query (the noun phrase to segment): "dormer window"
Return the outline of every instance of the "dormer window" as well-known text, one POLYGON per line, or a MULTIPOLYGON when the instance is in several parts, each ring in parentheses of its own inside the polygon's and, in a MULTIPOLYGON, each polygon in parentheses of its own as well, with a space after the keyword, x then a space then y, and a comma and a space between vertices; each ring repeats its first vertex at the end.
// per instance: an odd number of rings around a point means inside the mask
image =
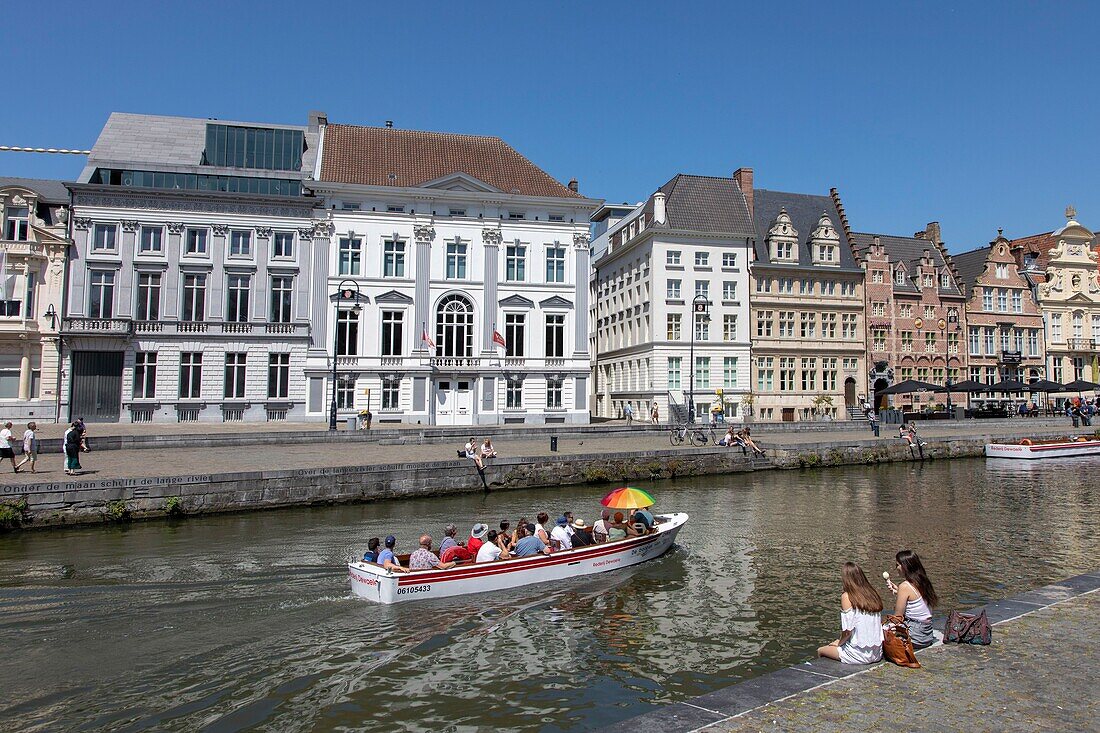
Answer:
POLYGON ((840 236, 827 213, 823 213, 811 235, 810 245, 815 263, 831 265, 838 264, 838 252, 840 236))
POLYGON ((798 233, 785 209, 781 210, 769 229, 766 239, 768 243, 771 261, 795 261, 795 245, 798 240, 798 233))
POLYGON ((925 274, 923 277, 923 287, 928 288, 932 288, 934 284, 934 277, 930 274, 925 274))
POLYGON ((11 206, 5 208, 5 239, 11 241, 27 241, 29 237, 29 207, 11 206))
POLYGON ((775 259, 788 260, 793 259, 793 242, 775 242, 773 257, 775 259))
POLYGON ((894 271, 894 281, 896 285, 904 285, 906 281, 905 272, 903 268, 899 267, 894 271))
POLYGON ((836 247, 832 245, 819 245, 818 250, 818 260, 821 262, 825 262, 830 263, 835 261, 836 257, 836 247))
POLYGON ((949 275, 945 273, 941 273, 940 278, 940 289, 950 289, 952 286, 951 279, 949 275))

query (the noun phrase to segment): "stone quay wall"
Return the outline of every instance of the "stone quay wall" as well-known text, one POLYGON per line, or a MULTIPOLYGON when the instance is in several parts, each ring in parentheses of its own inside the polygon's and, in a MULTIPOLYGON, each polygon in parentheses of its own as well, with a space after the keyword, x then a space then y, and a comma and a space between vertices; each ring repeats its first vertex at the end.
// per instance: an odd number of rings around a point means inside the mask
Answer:
POLYGON ((526 488, 546 488, 586 484, 613 486, 631 482, 776 469, 797 469, 981 456, 988 441, 1015 442, 1032 434, 931 438, 924 447, 923 459, 902 440, 849 439, 771 447, 767 459, 751 459, 736 449, 710 447, 559 456, 497 458, 484 472, 484 482, 470 461, 462 460, 177 476, 75 481, 26 485, 0 485, 0 506, 22 515, 17 524, 30 528, 177 515, 193 515, 270 508, 364 502, 526 488))

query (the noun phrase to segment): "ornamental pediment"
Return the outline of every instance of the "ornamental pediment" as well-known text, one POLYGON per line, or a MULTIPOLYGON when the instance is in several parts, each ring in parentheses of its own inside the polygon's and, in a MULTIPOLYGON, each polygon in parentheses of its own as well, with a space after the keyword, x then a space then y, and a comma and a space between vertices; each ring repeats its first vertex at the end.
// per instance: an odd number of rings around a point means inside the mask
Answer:
POLYGON ((541 308, 573 308, 573 302, 559 296, 553 296, 540 302, 539 304, 541 308))
POLYGON ((375 302, 382 304, 400 304, 407 305, 413 303, 413 298, 405 294, 395 290, 391 290, 376 296, 375 302))
POLYGON ((417 187, 441 190, 459 191, 483 193, 502 193, 499 189, 466 173, 458 171, 422 184, 417 187))
POLYGON ((498 301, 498 305, 502 307, 523 308, 534 308, 534 301, 519 295, 513 295, 498 301))

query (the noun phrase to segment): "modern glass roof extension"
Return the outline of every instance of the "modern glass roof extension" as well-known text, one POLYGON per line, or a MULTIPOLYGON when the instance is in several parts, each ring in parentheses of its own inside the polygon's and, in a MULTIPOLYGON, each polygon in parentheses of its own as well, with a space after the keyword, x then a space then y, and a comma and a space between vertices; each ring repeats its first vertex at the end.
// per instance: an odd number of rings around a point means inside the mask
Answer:
POLYGON ((94 184, 173 190, 207 191, 254 194, 276 196, 300 196, 302 192, 301 181, 293 180, 232 176, 110 169, 101 168, 96 170, 90 182, 94 184))
POLYGON ((201 164, 210 166, 272 170, 301 170, 304 147, 304 134, 301 130, 243 127, 212 123, 206 125, 206 143, 201 164))

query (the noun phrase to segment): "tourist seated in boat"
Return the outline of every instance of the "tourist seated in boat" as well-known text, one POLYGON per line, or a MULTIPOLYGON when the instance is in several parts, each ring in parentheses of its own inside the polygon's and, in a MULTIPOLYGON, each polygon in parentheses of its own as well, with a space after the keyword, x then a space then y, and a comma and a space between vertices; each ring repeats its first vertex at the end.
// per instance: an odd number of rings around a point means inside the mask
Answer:
POLYGON ((514 545, 513 534, 510 521, 505 519, 500 522, 500 527, 496 537, 496 543, 503 551, 510 551, 514 545))
POLYGON ((627 537, 637 537, 646 534, 647 530, 644 524, 635 520, 636 509, 630 509, 624 521, 624 525, 626 529, 627 537))
POLYGON ((466 547, 475 558, 489 531, 488 525, 484 523, 477 523, 471 529, 469 538, 466 543, 466 547))
POLYGON ((896 597, 894 615, 902 616, 908 629, 914 648, 924 648, 934 643, 931 609, 935 607, 938 601, 938 597, 918 555, 910 550, 903 550, 896 553, 896 570, 904 579, 898 586, 888 579, 887 584, 896 597))
POLYGON ((453 562, 457 564, 463 562, 468 562, 474 560, 475 554, 462 544, 456 544, 449 546, 446 550, 439 552, 440 561, 445 563, 448 562, 453 562))
POLYGON ((401 566, 400 562, 395 553, 396 539, 392 534, 385 539, 385 547, 379 554, 377 560, 377 564, 387 570, 394 572, 408 573, 408 569, 401 566))
POLYGON ((478 443, 475 437, 471 436, 464 449, 467 458, 473 460, 478 468, 478 469, 482 469, 485 467, 478 448, 478 443))
POLYGON ((419 548, 410 555, 409 562, 409 570, 449 569, 457 565, 454 561, 443 563, 438 556, 431 550, 432 542, 431 536, 425 534, 420 537, 419 542, 419 548))
POLYGON ((562 516, 566 517, 567 523, 566 527, 568 534, 572 537, 574 533, 573 523, 575 518, 571 511, 566 510, 562 512, 562 516))
POLYGON ((516 526, 512 531, 510 546, 509 550, 513 550, 517 543, 520 537, 520 530, 525 527, 531 522, 525 517, 520 517, 516 526))
POLYGON ((549 515, 545 512, 539 512, 536 518, 535 533, 544 544, 549 545, 550 541, 549 533, 546 529, 546 525, 549 521, 549 515))
POLYGON ((609 537, 611 514, 609 509, 604 508, 601 513, 601 518, 594 523, 592 533, 593 540, 596 544, 607 542, 609 537))
POLYGON ((363 560, 364 563, 376 563, 378 556, 378 550, 380 543, 380 539, 377 537, 373 537, 368 542, 368 550, 364 553, 363 560))
POLYGON ((455 538, 457 533, 457 527, 452 523, 448 523, 444 528, 444 537, 439 546, 439 551, 441 555, 449 548, 459 544, 455 538))
POLYGON ((622 512, 615 512, 613 519, 608 525, 608 541, 615 541, 625 539, 628 535, 627 526, 622 512))
POLYGON ((574 532, 571 538, 573 548, 589 546, 594 544, 592 529, 588 527, 583 519, 575 519, 571 526, 574 532))
POLYGON ((883 609, 882 599, 871 585, 862 569, 855 563, 845 562, 842 572, 843 592, 841 596, 841 636, 829 644, 818 649, 818 655, 836 660, 846 664, 869 664, 882 660, 883 635, 881 613, 883 609))
POLYGON ((641 524, 645 527, 641 534, 647 534, 653 531, 655 523, 655 519, 652 513, 647 508, 639 508, 634 512, 633 519, 633 524, 641 524))
POLYGON ((551 546, 554 550, 568 550, 572 548, 572 539, 569 532, 569 521, 564 515, 557 519, 556 525, 550 534, 551 546))
POLYGON ((495 530, 490 530, 487 535, 486 540, 477 553, 475 561, 476 563, 490 562, 499 559, 510 559, 511 555, 507 549, 501 546, 500 541, 500 534, 495 530))
POLYGON ((513 555, 519 557, 532 556, 541 553, 549 555, 552 549, 538 537, 536 528, 534 524, 529 524, 525 527, 521 527, 519 531, 519 539, 514 550, 513 555))

